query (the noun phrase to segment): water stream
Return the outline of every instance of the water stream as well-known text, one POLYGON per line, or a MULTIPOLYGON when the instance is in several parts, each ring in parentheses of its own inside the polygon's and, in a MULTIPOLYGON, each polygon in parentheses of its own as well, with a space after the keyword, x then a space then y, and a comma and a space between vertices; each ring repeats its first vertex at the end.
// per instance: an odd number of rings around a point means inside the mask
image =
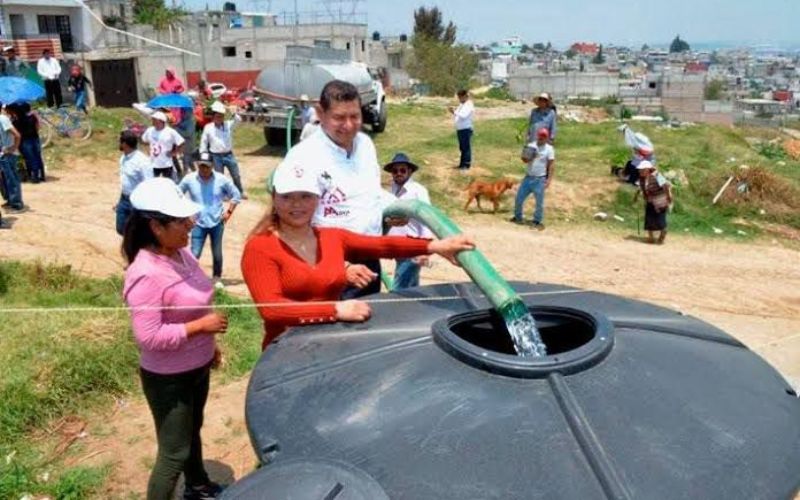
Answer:
POLYGON ((529 310, 519 298, 512 301, 500 309, 499 312, 504 319, 518 356, 525 357, 538 357, 547 356, 546 347, 536 326, 535 320, 529 310))

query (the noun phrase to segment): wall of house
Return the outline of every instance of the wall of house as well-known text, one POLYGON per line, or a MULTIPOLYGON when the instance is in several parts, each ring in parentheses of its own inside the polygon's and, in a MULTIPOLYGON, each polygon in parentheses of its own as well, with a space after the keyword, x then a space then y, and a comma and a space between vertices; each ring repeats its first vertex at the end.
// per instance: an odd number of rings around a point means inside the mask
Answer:
POLYGON ((87 23, 84 17, 84 12, 79 8, 39 6, 10 5, 4 5, 2 13, 3 17, 3 23, 7 32, 4 36, 12 38, 16 36, 27 35, 40 35, 37 15, 67 15, 70 19, 70 27, 73 39, 73 43, 78 44, 85 38, 84 29, 87 23), (15 32, 11 22, 11 15, 21 15, 23 20, 24 27, 22 32, 15 32))
POLYGON ((557 73, 543 73, 520 68, 508 78, 509 90, 516 98, 527 99, 542 92, 548 92, 556 99, 582 96, 600 98, 619 95, 619 80, 618 75, 605 73, 583 73, 579 72, 557 73))

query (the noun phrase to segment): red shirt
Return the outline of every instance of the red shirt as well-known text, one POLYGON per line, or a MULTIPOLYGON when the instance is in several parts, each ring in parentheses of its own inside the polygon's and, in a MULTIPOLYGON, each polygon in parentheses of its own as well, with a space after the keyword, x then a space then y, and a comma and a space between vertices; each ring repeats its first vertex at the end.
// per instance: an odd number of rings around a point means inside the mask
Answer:
POLYGON ((382 258, 407 258, 428 253, 429 240, 388 236, 364 236, 343 229, 331 228, 314 228, 318 242, 316 265, 311 265, 299 256, 273 233, 258 235, 248 240, 242 256, 241 267, 243 276, 253 299, 257 304, 266 303, 285 302, 286 306, 263 306, 258 308, 265 325, 264 347, 284 331, 287 326, 336 322, 335 306, 331 301, 337 301, 347 284, 345 274, 345 261, 364 260, 382 258), (323 304, 313 304, 321 301, 329 301, 323 304))

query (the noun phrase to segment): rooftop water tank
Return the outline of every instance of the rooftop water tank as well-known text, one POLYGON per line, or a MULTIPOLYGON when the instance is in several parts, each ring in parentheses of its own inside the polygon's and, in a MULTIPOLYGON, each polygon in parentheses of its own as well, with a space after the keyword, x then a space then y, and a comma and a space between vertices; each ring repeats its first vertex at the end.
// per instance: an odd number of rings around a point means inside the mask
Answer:
POLYGON ((402 301, 373 303, 373 318, 365 324, 339 323, 291 330, 270 345, 253 372, 246 400, 247 425, 256 454, 265 466, 228 489, 223 498, 374 500, 551 499, 791 499, 800 486, 800 399, 778 372, 731 336, 695 318, 649 304, 607 294, 545 284, 512 283, 536 317, 549 354, 543 358, 517 358, 500 319, 473 284, 426 286, 380 297, 402 301))

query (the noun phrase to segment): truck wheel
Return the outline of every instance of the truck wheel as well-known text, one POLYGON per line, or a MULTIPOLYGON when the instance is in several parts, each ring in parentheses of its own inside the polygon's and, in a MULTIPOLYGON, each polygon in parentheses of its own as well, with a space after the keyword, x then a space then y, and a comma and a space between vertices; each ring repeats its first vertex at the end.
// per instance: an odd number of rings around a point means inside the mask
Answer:
POLYGON ((373 132, 378 133, 382 133, 385 129, 387 124, 388 114, 385 102, 381 102, 381 108, 379 114, 377 123, 374 123, 372 128, 373 132))
POLYGON ((269 146, 277 147, 281 147, 285 146, 286 136, 284 129, 276 128, 265 127, 264 130, 265 140, 269 146))

